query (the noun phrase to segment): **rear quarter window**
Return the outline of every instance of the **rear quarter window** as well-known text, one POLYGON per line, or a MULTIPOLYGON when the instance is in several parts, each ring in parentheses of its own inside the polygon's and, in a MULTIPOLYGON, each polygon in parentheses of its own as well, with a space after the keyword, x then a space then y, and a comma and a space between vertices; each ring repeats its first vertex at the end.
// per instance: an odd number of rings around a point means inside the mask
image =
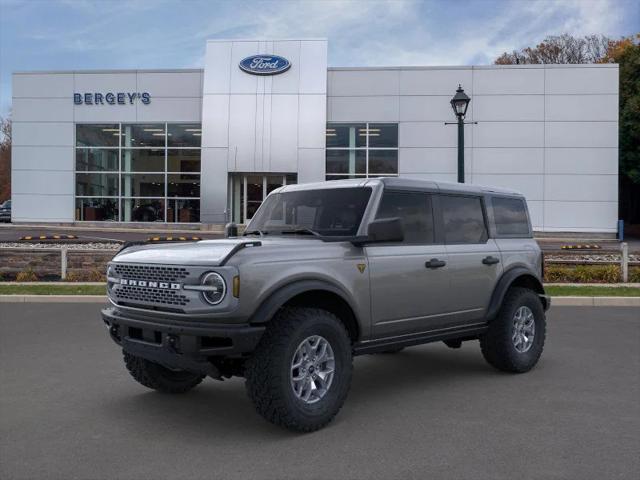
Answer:
POLYGON ((493 209, 496 232, 498 236, 530 236, 530 230, 526 205, 524 199, 516 198, 493 197, 491 201, 493 209))

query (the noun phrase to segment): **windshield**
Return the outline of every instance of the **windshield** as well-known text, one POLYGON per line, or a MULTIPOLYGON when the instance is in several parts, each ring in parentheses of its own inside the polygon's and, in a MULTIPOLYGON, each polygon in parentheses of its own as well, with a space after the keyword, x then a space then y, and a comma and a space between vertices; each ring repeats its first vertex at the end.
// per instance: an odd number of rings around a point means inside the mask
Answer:
POLYGON ((324 236, 352 236, 356 235, 371 194, 371 188, 345 188, 306 190, 278 193, 268 196, 256 213, 247 228, 245 235, 254 234, 306 234, 324 236))
POLYGON ((1 204, 0 203, 0 208, 10 208, 11 206, 11 200, 6 200, 6 201, 1 204))

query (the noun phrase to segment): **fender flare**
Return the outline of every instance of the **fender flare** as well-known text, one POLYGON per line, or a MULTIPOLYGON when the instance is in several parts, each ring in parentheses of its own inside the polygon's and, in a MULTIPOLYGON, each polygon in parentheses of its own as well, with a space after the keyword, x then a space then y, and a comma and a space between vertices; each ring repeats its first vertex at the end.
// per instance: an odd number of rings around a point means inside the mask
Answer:
POLYGON ((350 308, 358 324, 358 320, 356 310, 343 289, 327 281, 314 279, 309 279, 305 280, 298 280, 280 287, 270 294, 266 298, 254 312, 249 319, 249 324, 261 324, 270 321, 278 310, 288 301, 298 295, 309 291, 320 290, 327 291, 340 297, 350 308))
POLYGON ((493 291, 486 317, 489 322, 494 319, 500 309, 507 291, 518 278, 527 277, 527 280, 533 282, 537 294, 541 295, 541 300, 545 309, 547 308, 546 301, 544 297, 544 288, 538 277, 525 267, 517 266, 504 272, 493 291))

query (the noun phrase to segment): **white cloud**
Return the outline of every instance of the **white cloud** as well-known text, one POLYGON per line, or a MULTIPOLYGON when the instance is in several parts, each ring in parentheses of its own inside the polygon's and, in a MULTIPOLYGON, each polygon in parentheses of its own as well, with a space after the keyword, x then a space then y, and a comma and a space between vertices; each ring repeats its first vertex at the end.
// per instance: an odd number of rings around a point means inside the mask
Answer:
POLYGON ((461 9, 463 4, 404 0, 376 0, 366 1, 329 0, 321 2, 235 3, 242 7, 223 18, 215 17, 198 33, 204 38, 216 36, 238 29, 247 37, 276 38, 327 37, 330 42, 330 61, 332 65, 387 65, 391 63, 399 65, 437 65, 466 64, 473 60, 489 63, 503 52, 535 44, 550 34, 570 33, 576 35, 597 34, 601 33, 613 35, 619 30, 622 8, 620 3, 613 0, 539 0, 484 3, 489 8, 493 8, 495 12, 493 16, 479 20, 471 16, 458 15, 449 29, 448 24, 452 16, 448 7, 461 9))
POLYGON ((292 38, 321 37, 329 39, 329 63, 334 66, 417 65, 462 65, 472 63, 490 63, 503 52, 537 44, 547 35, 569 33, 576 35, 603 34, 615 37, 630 33, 629 28, 638 30, 639 0, 493 0, 466 2, 435 0, 327 0, 276 1, 134 0, 129 1, 77 0, 59 0, 55 2, 0 0, 0 58, 2 62, 0 110, 5 109, 10 87, 10 71, 55 68, 164 68, 203 67, 206 38, 292 38))

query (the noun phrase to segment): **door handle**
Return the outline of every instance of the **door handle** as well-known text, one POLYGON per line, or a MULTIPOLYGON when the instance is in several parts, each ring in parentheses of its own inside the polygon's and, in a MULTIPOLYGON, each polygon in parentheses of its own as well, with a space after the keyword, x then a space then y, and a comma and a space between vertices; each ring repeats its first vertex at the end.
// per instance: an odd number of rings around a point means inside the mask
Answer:
POLYGON ((483 264, 487 265, 491 265, 499 263, 500 260, 498 258, 491 256, 486 256, 482 261, 483 264))
POLYGON ((425 263, 425 267, 428 268, 432 269, 444 267, 446 264, 446 262, 438 259, 436 258, 432 258, 432 259, 428 261, 425 263))

